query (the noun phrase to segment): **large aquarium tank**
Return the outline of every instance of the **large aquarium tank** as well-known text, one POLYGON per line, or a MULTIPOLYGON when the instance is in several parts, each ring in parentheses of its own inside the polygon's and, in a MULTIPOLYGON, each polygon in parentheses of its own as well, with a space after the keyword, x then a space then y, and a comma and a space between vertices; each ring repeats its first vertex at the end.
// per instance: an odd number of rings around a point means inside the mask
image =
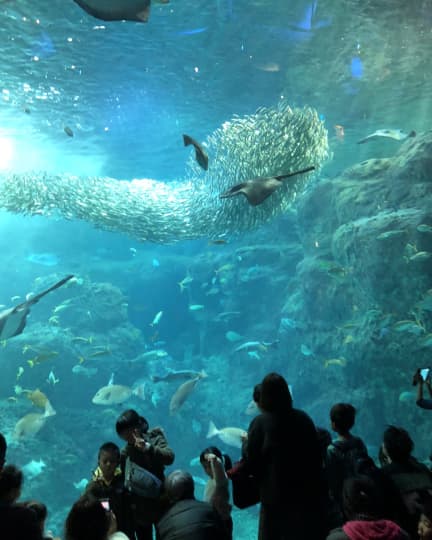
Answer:
MULTIPOLYGON (((0 243, 2 270, 0 274, 0 430, 8 437, 8 461, 25 469, 24 498, 37 498, 48 504, 50 529, 61 535, 65 516, 95 469, 98 447, 108 440, 123 446, 115 432, 115 420, 124 409, 135 408, 154 426, 162 426, 176 457, 173 467, 191 471, 199 499, 206 476, 195 458, 211 443, 238 460, 240 453, 238 441, 219 438, 224 427, 246 429, 256 411, 250 405, 253 387, 271 370, 286 376, 296 406, 308 412, 318 426, 329 428, 328 412, 334 402, 349 401, 359 410, 354 432, 364 438, 372 457, 377 456, 384 428, 391 423, 407 428, 416 443, 415 456, 425 461, 431 452, 427 413, 415 406, 414 370, 432 365, 432 3, 428 0, 171 0, 167 3, 133 0, 89 0, 93 15, 72 0, 0 1, 0 243), (70 278, 44 296, 37 296, 65 278, 70 278)), ((258 509, 233 510, 235 539, 256 538, 258 509)))

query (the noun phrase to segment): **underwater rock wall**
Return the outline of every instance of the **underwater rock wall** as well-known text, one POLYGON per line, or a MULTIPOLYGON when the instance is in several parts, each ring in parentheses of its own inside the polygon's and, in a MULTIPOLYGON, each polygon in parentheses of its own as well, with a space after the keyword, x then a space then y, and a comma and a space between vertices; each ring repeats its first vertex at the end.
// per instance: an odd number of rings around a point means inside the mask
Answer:
MULTIPOLYGON (((295 277, 290 285, 282 316, 298 321, 306 331, 289 335, 290 349, 309 351, 310 358, 300 352, 290 368, 293 379, 299 380, 299 392, 310 396, 312 387, 317 415, 327 425, 328 402, 357 399, 356 405, 373 413, 378 423, 400 422, 410 429, 410 423, 417 425, 425 413, 415 406, 415 394, 411 385, 412 375, 417 367, 431 365, 432 326, 432 132, 426 132, 403 144, 393 158, 367 160, 344 171, 338 177, 321 181, 301 197, 297 205, 299 232, 305 258, 298 264, 295 277)), ((363 434, 373 440, 377 436, 376 425, 369 422, 361 427, 363 434)), ((418 437, 426 445, 425 435, 419 432, 418 437)))

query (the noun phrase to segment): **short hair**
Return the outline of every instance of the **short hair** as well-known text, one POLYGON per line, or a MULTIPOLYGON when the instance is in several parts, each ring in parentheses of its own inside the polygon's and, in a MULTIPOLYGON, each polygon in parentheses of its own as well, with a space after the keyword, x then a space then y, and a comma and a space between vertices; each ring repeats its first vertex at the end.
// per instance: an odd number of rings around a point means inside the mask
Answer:
POLYGON ((90 497, 84 496, 77 501, 73 505, 66 519, 65 526, 65 540, 106 540, 110 526, 110 520, 106 511, 101 504, 100 501, 90 497))
POLYGON ((99 460, 101 453, 104 452, 112 454, 116 456, 118 462, 120 462, 120 449, 115 443, 111 442, 106 442, 100 446, 98 453, 98 460, 99 460))
POLYGON ((283 413, 292 408, 292 397, 287 383, 284 377, 277 373, 273 372, 266 375, 263 379, 261 384, 259 406, 262 411, 270 413, 283 413))
POLYGON ((259 383, 255 385, 253 391, 253 401, 258 405, 260 401, 261 393, 261 383, 259 383))
POLYGON ((45 504, 41 502, 32 500, 30 501, 26 501, 24 504, 25 506, 33 511, 36 517, 36 520, 41 524, 46 520, 48 512, 45 504))
POLYGON ((232 468, 232 460, 228 454, 222 454, 221 450, 215 446, 211 446, 203 450, 200 455, 200 463, 203 465, 205 462, 205 458, 204 460, 206 454, 213 454, 220 459, 224 467, 225 471, 227 471, 232 468))
POLYGON ((172 503, 185 499, 194 499, 194 482, 193 478, 189 472, 182 470, 175 470, 168 475, 164 482, 165 493, 169 501, 172 503))
POLYGON ((409 434, 405 429, 391 425, 384 431, 383 440, 386 452, 392 461, 402 463, 406 462, 409 459, 414 448, 414 443, 409 434))
POLYGON ((23 484, 24 477, 22 471, 14 465, 6 465, 2 470, 0 474, 0 498, 2 498, 8 494, 15 489, 21 489, 23 484))
POLYGON ((346 403, 338 403, 333 405, 330 411, 330 418, 336 430, 342 433, 348 433, 353 427, 355 422, 356 410, 352 404, 346 403))
POLYGON ((149 425, 146 419, 138 414, 134 409, 130 409, 123 412, 118 418, 116 422, 116 431, 119 436, 127 430, 132 429, 138 428, 145 432, 148 431, 149 425))
POLYGON ((370 477, 360 475, 345 480, 343 487, 342 500, 344 513, 349 520, 353 520, 360 516, 366 516, 370 518, 378 519, 383 517, 382 505, 377 487, 374 481, 370 477))
POLYGON ((0 435, 0 469, 1 469, 5 461, 7 449, 7 443, 5 438, 3 434, 1 432, 0 435))

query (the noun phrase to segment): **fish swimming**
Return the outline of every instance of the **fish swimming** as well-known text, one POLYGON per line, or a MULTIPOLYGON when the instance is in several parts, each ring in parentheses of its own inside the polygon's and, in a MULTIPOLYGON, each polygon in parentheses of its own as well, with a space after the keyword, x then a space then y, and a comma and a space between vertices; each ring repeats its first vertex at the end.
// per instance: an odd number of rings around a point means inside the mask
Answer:
POLYGON ((173 370, 169 369, 164 375, 154 375, 150 377, 153 382, 170 381, 188 379, 205 378, 209 375, 203 370, 199 372, 191 370, 173 370))
POLYGON ((408 133, 403 132, 402 130, 396 129, 381 129, 377 130, 371 134, 357 142, 358 144, 362 144, 370 141, 376 139, 383 137, 384 138, 388 138, 399 141, 402 141, 408 138, 417 136, 415 131, 411 131, 408 133))
POLYGON ((283 180, 287 178, 306 173, 315 170, 314 165, 301 170, 281 175, 269 177, 260 177, 243 182, 232 187, 218 196, 222 199, 230 198, 241 194, 245 196, 251 206, 257 206, 264 202, 274 191, 283 185, 283 180))
POLYGON ((18 440, 29 437, 35 436, 45 424, 47 418, 55 415, 56 413, 49 402, 48 400, 45 407, 45 411, 43 414, 39 413, 32 413, 28 414, 23 417, 16 423, 13 434, 13 439, 18 440))
POLYGON ((58 288, 74 277, 72 274, 67 276, 46 290, 34 296, 28 300, 12 308, 10 308, 0 312, 0 340, 8 339, 22 333, 25 327, 27 315, 29 314, 31 306, 35 304, 44 296, 50 292, 58 288))
POLYGON ((143 23, 147 22, 150 14, 150 8, 151 0, 75 0, 73 1, 89 14, 98 19, 106 21, 121 21, 123 20, 141 22, 143 23))
POLYGON ((217 435, 221 441, 230 446, 241 448, 243 440, 247 435, 246 431, 239 428, 233 427, 227 427, 219 429, 215 426, 214 422, 210 421, 207 435, 207 439, 217 435))
POLYGON ((198 142, 188 135, 184 134, 183 137, 184 142, 184 146, 194 145, 195 151, 195 156, 196 160, 203 170, 208 170, 208 156, 203 148, 198 142))
POLYGON ((92 399, 92 403, 98 405, 108 406, 116 404, 121 404, 127 401, 133 395, 135 395, 144 400, 145 393, 144 395, 145 388, 144 384, 137 387, 138 388, 133 389, 127 386, 114 384, 109 384, 99 389, 92 399))
POLYGON ((169 410, 171 415, 175 414, 181 407, 193 391, 197 383, 202 377, 200 376, 185 382, 179 386, 173 395, 170 401, 169 410))

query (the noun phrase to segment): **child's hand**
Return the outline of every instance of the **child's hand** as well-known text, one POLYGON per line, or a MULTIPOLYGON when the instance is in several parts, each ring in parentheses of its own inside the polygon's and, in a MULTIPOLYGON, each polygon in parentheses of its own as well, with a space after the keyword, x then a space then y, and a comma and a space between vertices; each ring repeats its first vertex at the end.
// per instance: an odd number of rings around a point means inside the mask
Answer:
POLYGON ((141 436, 137 436, 136 434, 133 435, 134 439, 134 446, 140 450, 144 452, 148 451, 151 446, 151 444, 145 441, 141 436))

